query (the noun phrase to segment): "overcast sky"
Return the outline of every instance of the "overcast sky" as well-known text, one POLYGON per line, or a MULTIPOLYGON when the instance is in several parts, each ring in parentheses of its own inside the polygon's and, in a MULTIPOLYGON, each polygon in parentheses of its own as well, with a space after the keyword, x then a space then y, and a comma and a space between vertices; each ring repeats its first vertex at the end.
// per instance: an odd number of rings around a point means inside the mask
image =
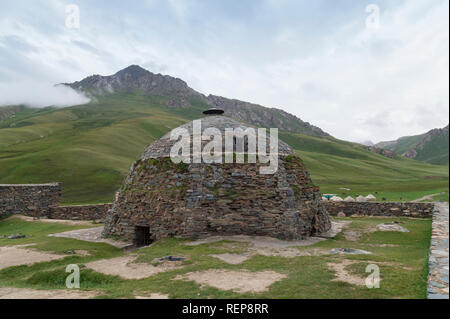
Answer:
POLYGON ((131 64, 138 64, 152 72, 172 75, 183 79, 193 88, 205 94, 215 94, 283 109, 321 128, 338 138, 355 141, 371 140, 375 142, 421 133, 448 124, 449 84, 449 0, 383 0, 379 1, 331 0, 145 0, 141 1, 97 0, 34 0, 0 0, 0 104, 23 103, 41 106, 51 104, 66 105, 84 103, 87 99, 72 92, 51 87, 56 83, 76 81, 93 74, 109 75, 131 64), (68 4, 76 4, 81 12, 79 29, 66 11, 68 4), (375 14, 379 8, 379 20, 375 14))

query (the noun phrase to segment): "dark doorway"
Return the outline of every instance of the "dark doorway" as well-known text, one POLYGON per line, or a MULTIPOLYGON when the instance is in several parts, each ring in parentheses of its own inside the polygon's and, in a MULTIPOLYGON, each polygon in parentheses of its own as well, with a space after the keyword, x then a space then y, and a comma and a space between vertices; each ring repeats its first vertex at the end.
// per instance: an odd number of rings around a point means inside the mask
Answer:
POLYGON ((150 245, 152 242, 151 238, 150 229, 148 226, 136 226, 135 229, 135 243, 136 247, 141 247, 150 245))

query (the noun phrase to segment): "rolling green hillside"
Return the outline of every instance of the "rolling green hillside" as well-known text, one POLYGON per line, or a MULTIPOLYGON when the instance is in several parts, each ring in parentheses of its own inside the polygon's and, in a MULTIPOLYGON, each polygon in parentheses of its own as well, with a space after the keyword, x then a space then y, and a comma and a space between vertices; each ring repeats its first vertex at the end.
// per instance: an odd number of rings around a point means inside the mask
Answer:
MULTIPOLYGON (((63 202, 72 204, 106 202, 112 201, 114 193, 119 187, 132 162, 139 157, 147 145, 159 138, 171 129, 193 119, 202 117, 201 111, 210 107, 199 100, 190 101, 191 108, 169 108, 165 97, 131 92, 126 94, 116 94, 99 97, 89 104, 66 108, 22 109, 12 118, 0 120, 0 183, 38 183, 58 181, 63 183, 63 202)), ((409 200, 448 189, 448 166, 431 165, 405 158, 391 159, 365 150, 361 145, 342 141, 329 137, 317 137, 290 132, 280 132, 280 138, 294 147, 305 162, 315 183, 319 185, 324 193, 359 194, 378 193, 377 198, 385 197, 389 200, 409 200), (340 190, 349 187, 350 191, 340 190)))
POLYGON ((413 147, 418 142, 419 142, 423 135, 414 135, 416 136, 412 136, 402 137, 397 140, 398 141, 394 141, 389 145, 383 148, 391 150, 399 154, 403 154, 413 147))
POLYGON ((448 126, 441 129, 434 129, 424 134, 419 135, 402 137, 395 141, 383 142, 378 143, 376 146, 393 151, 400 155, 417 160, 433 164, 444 165, 448 165, 449 161, 449 135, 448 126))

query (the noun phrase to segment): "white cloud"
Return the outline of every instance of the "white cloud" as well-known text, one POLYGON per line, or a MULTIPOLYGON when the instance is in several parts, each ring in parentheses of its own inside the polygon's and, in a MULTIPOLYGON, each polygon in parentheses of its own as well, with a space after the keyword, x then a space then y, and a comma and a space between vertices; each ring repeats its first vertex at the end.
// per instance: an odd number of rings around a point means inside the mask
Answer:
POLYGON ((59 85, 57 86, 35 82, 22 82, 20 83, 8 84, 0 83, 0 106, 5 105, 26 105, 34 107, 40 107, 53 106, 64 107, 88 103, 90 100, 85 96, 66 86, 59 85))
MULTIPOLYGON (((448 66, 449 43, 448 30, 448 3, 444 2, 426 9, 421 1, 406 1, 403 5, 382 15, 381 28, 376 32, 359 27, 352 21, 336 30, 335 34, 328 35, 329 41, 328 45, 314 52, 310 57, 292 58, 270 62, 256 68, 252 65, 232 67, 227 78, 237 79, 238 83, 210 82, 209 91, 216 85, 224 95, 233 96, 267 105, 281 107, 318 126, 339 138, 357 141, 369 139, 378 141, 426 132, 433 127, 442 127, 448 124, 448 66)), ((365 20, 362 12, 361 21, 365 20)))

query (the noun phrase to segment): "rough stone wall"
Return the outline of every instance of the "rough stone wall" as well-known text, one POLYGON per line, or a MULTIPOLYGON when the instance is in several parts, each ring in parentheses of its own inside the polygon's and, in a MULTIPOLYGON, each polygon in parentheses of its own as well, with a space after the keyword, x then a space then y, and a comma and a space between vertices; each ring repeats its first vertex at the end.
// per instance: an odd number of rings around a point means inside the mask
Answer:
POLYGON ((40 216, 45 216, 50 213, 52 208, 59 205, 61 194, 61 184, 57 183, 50 184, 30 184, 26 185, 16 184, 8 185, 0 184, 0 215, 17 214, 22 214, 35 217, 40 216))
POLYGON ((434 203, 423 203, 401 202, 340 202, 323 202, 326 209, 331 216, 335 216, 342 212, 347 216, 357 215, 364 216, 393 216, 416 217, 431 217, 434 209, 434 203))
POLYGON ((313 185, 304 165, 297 156, 279 156, 279 171, 273 175, 259 175, 260 164, 173 164, 169 158, 139 160, 134 164, 124 184, 112 209, 107 215, 104 236, 117 235, 134 241, 135 226, 149 226, 153 241, 174 236, 196 238, 211 235, 233 235, 240 234, 276 237, 282 239, 298 239, 328 230, 331 224, 327 213, 323 206, 319 189, 313 185))
POLYGON ((75 220, 104 220, 105 217, 108 210, 112 208, 112 204, 99 204, 95 205, 90 205, 68 206, 63 206, 53 207, 50 213, 46 216, 50 219, 75 220))

